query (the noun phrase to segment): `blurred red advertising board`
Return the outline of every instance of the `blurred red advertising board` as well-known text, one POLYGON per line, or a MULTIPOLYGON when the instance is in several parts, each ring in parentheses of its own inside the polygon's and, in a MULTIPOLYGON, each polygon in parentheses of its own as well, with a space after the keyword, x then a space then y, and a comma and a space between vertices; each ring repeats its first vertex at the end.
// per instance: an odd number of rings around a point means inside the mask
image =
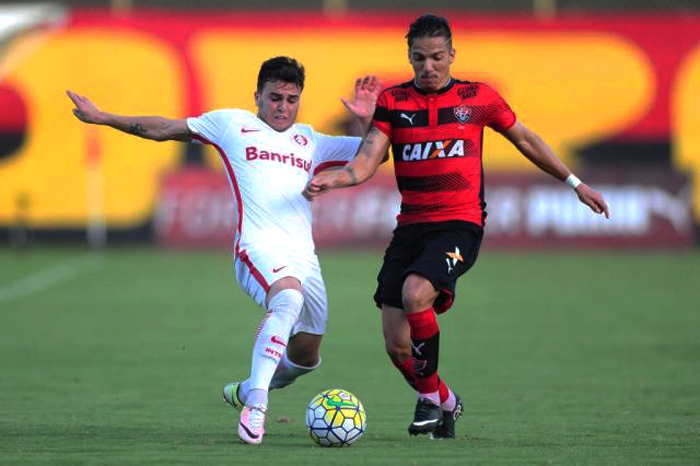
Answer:
MULTIPOLYGON (((690 209, 689 180, 670 171, 652 171, 616 172, 598 171, 583 173, 583 178, 604 194, 610 205, 611 216, 609 220, 593 213, 581 204, 568 187, 545 176, 515 174, 486 176, 487 221, 485 245, 496 247, 515 247, 524 246, 547 247, 685 247, 694 245, 693 224, 690 209)), ((163 179, 157 206, 154 227, 158 243, 170 247, 230 247, 233 243, 235 208, 228 184, 223 175, 206 169, 186 168, 168 174, 163 179)), ((386 244, 395 225, 395 216, 401 203, 392 175, 380 173, 370 181, 356 188, 335 191, 314 201, 314 232, 317 246, 380 246, 386 244)))

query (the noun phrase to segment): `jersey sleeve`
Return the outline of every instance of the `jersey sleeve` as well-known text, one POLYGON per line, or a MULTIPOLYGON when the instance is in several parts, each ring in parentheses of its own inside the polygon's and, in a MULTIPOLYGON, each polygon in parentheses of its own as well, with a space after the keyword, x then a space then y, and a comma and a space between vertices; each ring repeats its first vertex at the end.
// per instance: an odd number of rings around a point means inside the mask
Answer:
POLYGON ((189 128, 194 134, 196 139, 206 143, 220 144, 224 136, 235 120, 235 110, 216 110, 205 113, 197 117, 193 117, 187 118, 187 124, 189 128))
POLYGON ((362 139, 358 137, 342 136, 331 136, 320 133, 316 133, 316 146, 313 158, 314 165, 313 170, 314 175, 319 172, 331 167, 338 166, 343 166, 355 156, 360 145, 362 139))
POLYGON ((500 95, 497 91, 487 86, 489 93, 488 114, 487 116, 488 126, 498 132, 504 132, 511 128, 516 123, 516 116, 510 107, 500 95))
POLYGON ((375 111, 373 116, 372 125, 381 131, 391 140, 392 136, 392 130, 389 106, 389 96, 387 91, 385 90, 379 96, 376 104, 375 111))

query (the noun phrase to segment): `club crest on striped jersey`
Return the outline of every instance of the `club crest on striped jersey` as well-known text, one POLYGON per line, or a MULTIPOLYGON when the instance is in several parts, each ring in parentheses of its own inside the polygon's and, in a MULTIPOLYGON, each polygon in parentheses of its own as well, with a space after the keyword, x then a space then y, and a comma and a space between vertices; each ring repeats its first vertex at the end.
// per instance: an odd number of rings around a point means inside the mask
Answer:
POLYGON ((410 143, 404 144, 401 152, 403 161, 417 161, 442 158, 465 157, 464 140, 460 139, 451 139, 453 140, 431 141, 412 144, 410 143))
POLYGON ((466 123, 469 119, 472 113, 472 108, 466 105, 461 105, 454 108, 454 112, 455 116, 460 123, 466 123))

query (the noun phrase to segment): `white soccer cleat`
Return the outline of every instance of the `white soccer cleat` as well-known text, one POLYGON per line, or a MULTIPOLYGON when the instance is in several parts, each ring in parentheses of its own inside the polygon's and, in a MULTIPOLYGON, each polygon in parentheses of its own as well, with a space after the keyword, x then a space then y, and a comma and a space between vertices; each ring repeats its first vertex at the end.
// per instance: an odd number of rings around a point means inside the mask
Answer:
POLYGON ((265 433, 264 426, 266 410, 261 407, 250 407, 246 406, 242 410, 238 427, 238 436, 242 442, 250 444, 260 444, 265 433))
POLYGON ((239 396, 239 392, 240 382, 233 382, 226 385, 223 390, 223 397, 226 402, 240 412, 244 408, 244 403, 240 400, 239 396))

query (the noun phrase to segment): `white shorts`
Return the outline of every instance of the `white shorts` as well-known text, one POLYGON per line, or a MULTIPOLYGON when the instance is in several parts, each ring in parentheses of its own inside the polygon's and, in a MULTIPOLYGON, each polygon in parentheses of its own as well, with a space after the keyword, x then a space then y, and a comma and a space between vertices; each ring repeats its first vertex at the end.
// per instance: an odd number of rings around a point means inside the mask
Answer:
POLYGON ((327 297, 318 259, 315 254, 292 255, 292 251, 259 246, 243 248, 236 257, 234 264, 237 281, 241 287, 259 306, 266 308, 265 303, 267 293, 271 285, 278 280, 285 277, 293 277, 298 279, 302 285, 304 302, 299 318, 292 330, 291 335, 302 332, 320 335, 324 335, 327 319, 327 297))

